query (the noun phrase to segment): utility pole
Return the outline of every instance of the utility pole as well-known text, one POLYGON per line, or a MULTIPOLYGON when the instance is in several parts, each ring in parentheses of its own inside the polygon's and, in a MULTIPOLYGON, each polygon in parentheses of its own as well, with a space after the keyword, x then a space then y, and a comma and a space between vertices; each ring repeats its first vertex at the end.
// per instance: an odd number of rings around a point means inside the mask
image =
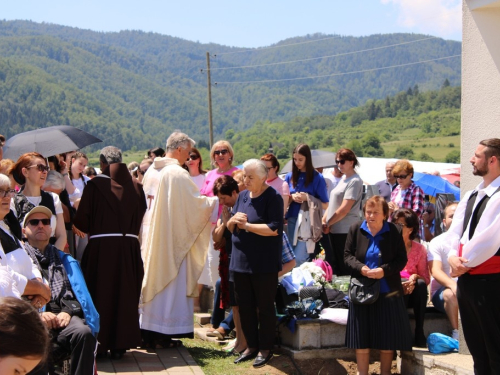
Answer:
POLYGON ((209 133, 210 149, 212 148, 213 144, 213 131, 212 110, 212 106, 211 87, 211 83, 210 62, 210 56, 209 52, 206 52, 207 70, 207 76, 208 98, 208 103, 209 125, 209 133))

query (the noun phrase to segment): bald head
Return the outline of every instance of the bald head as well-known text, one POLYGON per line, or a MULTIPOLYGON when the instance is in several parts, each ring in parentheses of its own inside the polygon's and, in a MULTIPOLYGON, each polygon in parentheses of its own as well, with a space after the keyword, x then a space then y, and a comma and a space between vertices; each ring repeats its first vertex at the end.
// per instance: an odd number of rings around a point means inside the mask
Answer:
POLYGON ((396 180, 393 175, 392 171, 396 163, 392 161, 393 162, 387 162, 385 167, 386 177, 387 181, 392 185, 396 182, 396 180))

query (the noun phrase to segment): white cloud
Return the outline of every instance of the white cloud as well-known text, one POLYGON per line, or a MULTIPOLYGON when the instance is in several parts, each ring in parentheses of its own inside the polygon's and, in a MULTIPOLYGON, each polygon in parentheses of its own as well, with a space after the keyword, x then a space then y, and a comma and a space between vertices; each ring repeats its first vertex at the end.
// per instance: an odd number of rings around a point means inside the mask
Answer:
POLYGON ((446 37, 455 35, 461 31, 462 4, 462 0, 380 0, 383 5, 392 4, 399 11, 398 20, 398 24, 413 31, 446 37))

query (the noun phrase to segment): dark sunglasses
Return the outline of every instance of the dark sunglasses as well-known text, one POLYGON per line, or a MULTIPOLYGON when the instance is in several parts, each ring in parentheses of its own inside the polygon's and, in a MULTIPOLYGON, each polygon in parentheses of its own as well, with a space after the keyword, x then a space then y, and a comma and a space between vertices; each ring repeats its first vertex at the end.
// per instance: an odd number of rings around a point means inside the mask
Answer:
POLYGON ((144 170, 144 171, 140 169, 138 169, 138 173, 141 173, 139 174, 144 175, 147 171, 148 170, 144 170))
POLYGON ((344 165, 346 161, 346 160, 336 160, 336 164, 339 165, 337 164, 344 165))
POLYGON ((395 175, 393 176, 397 179, 406 179, 408 177, 408 173, 407 175, 395 175))
POLYGON ((41 172, 47 172, 51 169, 47 166, 42 164, 35 164, 37 165, 32 165, 26 168, 29 169, 35 167, 41 172))
POLYGON ((31 219, 27 222, 32 226, 38 226, 39 222, 41 221, 44 226, 50 225, 51 221, 51 220, 47 218, 48 219, 31 219))
POLYGON ((430 210, 426 210, 426 212, 429 214, 431 214, 435 211, 430 210))
POLYGON ((8 189, 10 190, 0 190, 0 198, 9 197, 11 198, 15 196, 16 192, 16 190, 12 189, 8 189))
POLYGON ((229 151, 226 149, 222 149, 224 150, 220 150, 214 151, 215 156, 216 155, 226 155, 229 151))
POLYGON ((199 156, 195 154, 191 154, 191 156, 190 154, 188 160, 192 160, 192 161, 200 159, 199 158, 199 156))

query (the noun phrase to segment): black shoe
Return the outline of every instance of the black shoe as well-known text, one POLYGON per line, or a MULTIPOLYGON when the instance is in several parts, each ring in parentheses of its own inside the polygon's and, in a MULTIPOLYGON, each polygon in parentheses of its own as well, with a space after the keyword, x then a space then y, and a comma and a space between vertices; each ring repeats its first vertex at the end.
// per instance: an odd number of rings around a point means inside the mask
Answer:
POLYGON ((239 364, 237 363, 248 361, 255 358, 257 355, 259 351, 257 348, 255 351, 247 354, 241 354, 234 362, 235 364, 239 364))
POLYGON ((260 355, 257 356, 253 364, 253 367, 256 368, 262 367, 268 363, 272 358, 273 356, 273 352, 271 351, 269 351, 268 355, 265 357, 264 357, 260 355))
POLYGON ((420 348, 426 348, 427 346, 427 340, 424 334, 423 333, 421 334, 416 336, 415 338, 415 342, 414 346, 420 348))

